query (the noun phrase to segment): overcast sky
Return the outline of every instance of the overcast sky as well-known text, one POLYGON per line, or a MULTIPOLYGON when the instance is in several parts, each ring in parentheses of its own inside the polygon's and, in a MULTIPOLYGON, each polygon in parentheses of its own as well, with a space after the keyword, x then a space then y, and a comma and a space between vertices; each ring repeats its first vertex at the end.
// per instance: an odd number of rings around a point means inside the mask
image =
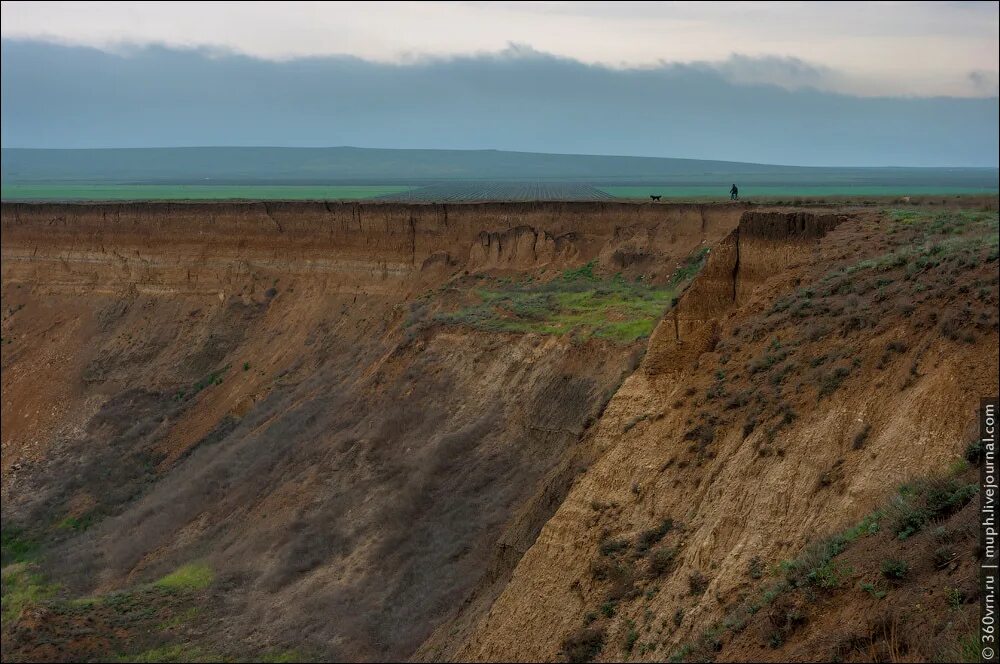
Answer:
POLYGON ((2 2, 3 140, 4 147, 98 147, 180 145, 355 145, 369 147, 481 148, 724 159, 812 165, 997 165, 998 6, 996 2, 898 3, 647 3, 507 2, 485 3, 204 3, 2 2))
POLYGON ((719 62, 737 56, 794 58, 809 66, 811 79, 789 79, 787 72, 774 74, 774 83, 811 84, 825 89, 864 95, 923 95, 992 96, 997 94, 998 15, 997 2, 843 2, 734 2, 653 3, 641 2, 429 2, 415 3, 205 2, 201 3, 77 2, 3 2, 1 35, 10 38, 30 38, 119 50, 124 43, 224 47, 238 53, 271 59, 324 55, 351 55, 380 62, 406 62, 415 58, 501 51, 512 43, 591 64, 628 67, 700 61, 719 62))

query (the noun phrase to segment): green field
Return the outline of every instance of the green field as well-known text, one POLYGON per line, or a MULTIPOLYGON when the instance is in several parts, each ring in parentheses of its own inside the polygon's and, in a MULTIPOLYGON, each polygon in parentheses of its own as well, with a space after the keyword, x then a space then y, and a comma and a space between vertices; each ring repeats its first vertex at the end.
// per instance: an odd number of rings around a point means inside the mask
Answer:
POLYGON ((361 185, 225 185, 153 184, 54 184, 3 184, 0 188, 0 198, 5 200, 40 201, 111 201, 134 200, 223 200, 232 199, 255 200, 355 200, 405 192, 414 188, 409 186, 361 185))
MULTIPOLYGON (((806 197, 815 198, 842 197, 866 197, 976 194, 980 195, 997 194, 997 188, 981 187, 910 185, 845 185, 841 184, 824 186, 778 185, 755 185, 741 186, 737 183, 741 200, 760 198, 772 199, 806 197)), ((660 195, 665 199, 729 199, 729 188, 725 186, 689 185, 675 186, 642 185, 638 186, 600 186, 599 189, 619 199, 647 199, 651 195, 660 195)))
POLYGON ((529 153, 491 150, 401 150, 356 148, 194 147, 188 148, 88 149, 81 150, 0 148, 0 195, 4 200, 37 201, 224 200, 346 200, 373 199, 413 202, 504 201, 594 201, 614 198, 645 200, 652 194, 667 200, 728 200, 730 183, 738 184, 742 200, 790 200, 806 198, 927 196, 932 195, 996 195, 999 181, 997 168, 805 167, 686 159, 529 153))
MULTIPOLYGON (((400 185, 252 185, 134 184, 67 184, 61 183, 27 184, 13 183, 0 185, 0 197, 6 201, 126 201, 149 200, 359 200, 377 198, 384 200, 426 202, 448 202, 486 200, 594 200, 602 197, 646 200, 653 194, 669 199, 728 200, 728 187, 701 185, 667 185, 593 186, 570 183, 502 183, 492 186, 476 183, 454 182, 424 187, 400 185)), ((952 186, 858 185, 803 186, 790 185, 748 185, 740 188, 740 200, 774 200, 804 198, 867 197, 946 195, 997 195, 997 188, 952 186)))
POLYGON ((602 190, 589 184, 573 182, 531 181, 522 182, 508 181, 452 181, 425 186, 400 193, 380 197, 380 199, 402 202, 463 202, 486 201, 570 201, 613 200, 613 196, 602 190))

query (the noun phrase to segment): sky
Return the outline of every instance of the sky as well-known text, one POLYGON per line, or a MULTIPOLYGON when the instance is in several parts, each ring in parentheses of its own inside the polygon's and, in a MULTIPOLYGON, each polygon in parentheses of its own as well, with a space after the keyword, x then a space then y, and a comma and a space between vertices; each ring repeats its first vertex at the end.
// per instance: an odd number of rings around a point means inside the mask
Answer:
POLYGON ((204 3, 2 2, 0 31, 3 41, 3 146, 8 147, 117 147, 175 145, 356 145, 368 147, 474 148, 704 158, 812 165, 906 165, 997 166, 999 15, 997 2, 735 3, 426 2, 422 3, 204 3))

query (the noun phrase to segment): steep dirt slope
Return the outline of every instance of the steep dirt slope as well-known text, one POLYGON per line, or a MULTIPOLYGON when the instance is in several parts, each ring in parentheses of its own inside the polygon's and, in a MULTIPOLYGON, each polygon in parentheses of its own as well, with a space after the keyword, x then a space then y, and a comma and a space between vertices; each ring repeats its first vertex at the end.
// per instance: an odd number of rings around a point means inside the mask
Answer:
MULTIPOLYGON (((285 204, 3 205, 2 222, 3 647, 5 660, 280 658, 332 659, 619 660, 851 657, 890 646, 859 583, 877 581, 881 557, 895 556, 895 515, 877 519, 885 531, 850 529, 893 496, 900 482, 943 470, 963 455, 978 398, 997 387, 997 218, 995 200, 989 210, 952 208, 767 210, 740 205, 516 204, 285 204), (802 548, 820 534, 852 533, 815 556, 802 548), (829 634, 850 611, 870 611, 874 621, 829 634)), ((907 645, 910 658, 952 647, 960 635, 940 610, 925 622, 935 638, 907 645)), ((968 519, 967 475, 949 475, 943 519, 968 519)), ((950 593, 933 560, 912 558, 913 578, 950 593)), ((959 532, 946 562, 959 577, 968 572, 970 546, 959 532)), ((872 592, 916 593, 898 578, 872 592)), ((935 534, 926 526, 913 540, 929 551, 935 534)), ((931 500, 922 487, 905 500, 931 500)))
MULTIPOLYGON (((738 229, 714 251, 702 275, 654 331, 642 367, 625 381, 593 430, 600 456, 579 480, 519 563, 503 593, 473 629, 438 640, 425 654, 479 660, 753 659, 763 655, 746 643, 730 648, 731 635, 717 627, 735 604, 757 589, 763 575, 818 536, 850 527, 888 498, 904 480, 936 472, 961 459, 980 397, 995 392, 997 384, 997 222, 995 202, 991 211, 868 213, 846 218, 747 213, 738 229)), ((801 644, 771 656, 811 659, 828 654, 801 644)), ((942 610, 933 623, 941 629, 950 619, 942 610)))
MULTIPOLYGON (((959 462, 940 475, 902 485, 900 493, 846 532, 814 544, 792 563, 774 572, 777 579, 766 582, 760 592, 729 608, 722 624, 707 632, 683 651, 687 660, 711 658, 723 661, 979 661, 981 648, 978 642, 979 600, 978 501, 974 497, 979 484, 978 469, 959 462)), ((977 456, 970 445, 968 458, 974 465, 977 456)))
MULTIPOLYGON (((586 204, 374 205, 275 204, 34 206, 3 205, 3 521, 6 551, 39 549, 28 575, 15 565, 4 597, 53 597, 55 616, 75 615, 57 598, 116 597, 189 563, 208 570, 210 597, 183 597, 199 615, 177 623, 205 652, 234 657, 289 648, 310 657, 363 660, 406 657, 465 601, 490 602, 593 451, 580 440, 642 354, 644 341, 493 332, 462 324, 413 324, 417 311, 439 309, 464 296, 461 279, 524 274, 546 281, 573 267, 661 282, 698 248, 714 243, 733 229, 744 207, 586 204)), ((5 658, 73 659, 159 647, 140 615, 115 616, 124 631, 111 641, 82 642, 48 629, 57 618, 26 622, 4 642, 5 658)), ((162 623, 179 620, 168 605, 162 623)))
MULTIPOLYGON (((68 345, 65 355, 42 362, 19 361, 21 354, 39 351, 29 343, 42 334, 49 336, 46 346, 108 332, 121 322, 147 325, 143 330, 124 330, 110 347, 81 343, 83 349, 123 365, 159 352, 175 333, 163 324, 182 321, 218 348, 191 366, 166 363, 165 371, 185 370, 184 380, 198 380, 245 336, 246 319, 262 317, 276 303, 283 310, 277 320, 283 326, 304 316, 314 319, 298 325, 363 327, 362 334, 376 333, 392 316, 384 310, 429 290, 462 271, 537 269, 542 275, 598 258, 608 270, 622 269, 622 263, 646 262, 650 269, 631 273, 652 278, 667 276, 693 248, 724 236, 736 223, 740 207, 606 205, 602 204, 354 205, 332 204, 239 204, 3 205, 3 274, 7 355, 11 381, 19 367, 31 364, 32 374, 58 361, 79 361, 78 346, 68 345), (129 302, 146 296, 141 315, 129 302), (15 310, 31 305, 42 310, 28 315, 15 310), (94 310, 94 320, 84 321, 78 314, 94 310), (88 321, 94 329, 78 330, 88 321)), ((52 381, 40 376, 36 382, 65 390, 52 410, 12 407, 4 425, 5 465, 14 462, 21 443, 55 425, 73 381, 52 381)), ((110 371, 98 360, 82 378, 92 382, 110 371)), ((25 376, 14 391, 37 404, 25 376)), ((189 352, 191 338, 179 345, 189 352)))

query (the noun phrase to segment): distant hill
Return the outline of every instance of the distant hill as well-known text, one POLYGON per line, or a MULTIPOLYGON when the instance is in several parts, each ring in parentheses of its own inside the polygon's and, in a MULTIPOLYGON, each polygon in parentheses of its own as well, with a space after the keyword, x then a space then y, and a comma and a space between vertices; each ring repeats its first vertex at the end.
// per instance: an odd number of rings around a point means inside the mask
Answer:
POLYGON ((441 181, 468 180, 543 180, 584 182, 596 184, 693 184, 722 185, 734 180, 743 184, 851 185, 946 185, 996 189, 999 174, 996 168, 817 168, 672 158, 554 154, 484 150, 407 150, 358 148, 196 147, 188 148, 84 149, 67 150, 2 148, 2 183, 267 184, 395 183, 428 184, 441 181))

